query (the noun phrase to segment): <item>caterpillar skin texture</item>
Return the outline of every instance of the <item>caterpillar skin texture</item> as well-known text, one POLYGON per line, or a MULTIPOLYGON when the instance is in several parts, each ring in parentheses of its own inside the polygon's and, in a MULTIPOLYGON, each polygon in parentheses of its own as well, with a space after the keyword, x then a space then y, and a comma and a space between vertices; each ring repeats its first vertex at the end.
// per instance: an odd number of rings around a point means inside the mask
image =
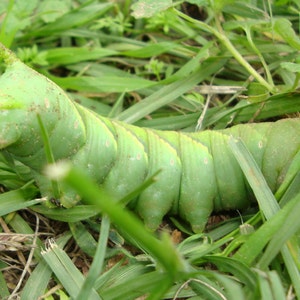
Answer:
MULTIPOLYGON (((171 214, 179 216, 191 224, 193 231, 198 232, 203 229, 211 212, 226 209, 242 209, 250 204, 251 194, 240 168, 228 146, 228 140, 231 135, 244 141, 265 176, 271 189, 275 191, 283 180, 290 163, 299 151, 300 143, 299 133, 300 127, 300 119, 291 119, 270 123, 240 125, 220 131, 207 131, 198 133, 166 132, 136 127, 99 116, 70 100, 62 89, 45 77, 39 74, 16 59, 7 62, 7 69, 0 79, 0 149, 30 167, 43 196, 51 198, 53 194, 49 180, 41 174, 46 162, 44 146, 36 115, 39 113, 47 129, 55 160, 68 159, 76 166, 80 167, 108 191, 118 198, 125 196, 139 186, 150 176, 160 169, 155 183, 143 191, 135 203, 135 209, 150 229, 157 229, 164 215, 171 214)), ((73 190, 63 186, 63 192, 60 197, 61 202, 66 208, 75 205, 80 199, 73 190)))

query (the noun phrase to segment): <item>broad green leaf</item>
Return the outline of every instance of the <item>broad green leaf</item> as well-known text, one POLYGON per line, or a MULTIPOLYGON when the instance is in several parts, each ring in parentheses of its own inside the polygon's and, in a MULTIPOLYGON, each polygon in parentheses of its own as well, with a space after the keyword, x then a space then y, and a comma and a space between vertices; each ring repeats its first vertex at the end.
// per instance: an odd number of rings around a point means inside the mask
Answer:
POLYGON ((172 0, 162 0, 158 1, 148 0, 140 0, 138 1, 132 5, 132 11, 133 9, 132 15, 136 18, 148 18, 172 6, 172 0))
POLYGON ((253 103, 257 102, 261 102, 268 99, 269 97, 269 92, 266 88, 266 87, 258 83, 254 82, 250 84, 248 88, 248 100, 253 103))
POLYGON ((276 20, 274 26, 274 30, 282 37, 284 41, 286 41, 289 45, 298 50, 300 50, 300 39, 299 37, 294 30, 292 26, 292 23, 287 19, 281 18, 276 20))
POLYGON ((216 13, 218 13, 222 11, 225 6, 226 8, 226 6, 231 4, 234 3, 234 0, 213 0, 211 4, 213 9, 214 9, 216 13))
POLYGON ((41 15, 41 19, 46 23, 50 23, 55 21, 55 20, 68 12, 70 8, 71 1, 69 0, 60 1, 58 0, 54 0, 50 1, 42 1, 39 6, 38 11, 41 15))
POLYGON ((283 68, 295 73, 300 73, 300 64, 298 63, 286 62, 284 62, 280 64, 282 68, 283 68))
POLYGON ((184 1, 186 2, 200 6, 207 6, 208 4, 208 0, 186 0, 188 1, 184 1))
POLYGON ((241 19, 244 18, 249 18, 254 19, 259 22, 260 22, 264 20, 268 20, 266 11, 262 9, 256 5, 251 1, 228 1, 220 0, 222 1, 217 1, 222 3, 222 8, 223 12, 229 13, 238 16, 243 17, 239 20, 242 24, 245 19, 241 19))

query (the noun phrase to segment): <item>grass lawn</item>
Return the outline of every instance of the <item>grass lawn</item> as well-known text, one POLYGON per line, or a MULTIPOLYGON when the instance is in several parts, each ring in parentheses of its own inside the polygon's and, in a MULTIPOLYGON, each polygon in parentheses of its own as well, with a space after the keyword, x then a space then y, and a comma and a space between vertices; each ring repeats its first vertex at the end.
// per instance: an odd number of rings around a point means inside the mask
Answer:
MULTIPOLYGON (((0 299, 96 299, 190 299, 194 300, 207 299, 300 299, 299 215, 300 207, 300 171, 299 127, 288 125, 299 121, 300 101, 300 5, 298 0, 249 0, 245 1, 223 0, 158 1, 150 0, 116 0, 112 1, 90 0, 2 0, 0 5, 0 149, 0 200, 0 299), (54 194, 61 188, 71 188, 82 196, 82 201, 68 205, 55 197, 50 209, 38 180, 22 159, 45 170, 46 162, 54 163, 57 151, 66 148, 73 136, 68 126, 60 130, 62 137, 53 135, 42 113, 37 118, 39 137, 35 139, 34 132, 27 133, 33 149, 27 150, 18 145, 6 146, 7 135, 1 136, 6 129, 7 112, 16 108, 26 98, 48 95, 54 99, 59 87, 47 91, 48 81, 36 73, 31 73, 33 69, 44 75, 65 91, 69 98, 99 115, 115 122, 105 121, 108 125, 121 124, 116 138, 135 150, 143 144, 130 142, 131 130, 125 123, 151 130, 146 138, 169 149, 165 156, 156 151, 156 159, 162 161, 175 153, 175 161, 180 151, 171 145, 176 133, 151 134, 152 130, 184 132, 187 136, 194 131, 225 147, 211 154, 217 183, 212 188, 221 191, 220 200, 236 192, 221 179, 231 176, 221 168, 226 163, 245 183, 243 193, 254 198, 253 205, 242 210, 235 208, 212 213, 204 231, 195 233, 178 213, 166 215, 157 230, 149 230, 134 211, 135 199, 151 187, 161 186, 167 196, 170 186, 164 186, 163 176, 155 172, 117 200, 105 188, 97 186, 84 172, 65 163, 47 167, 46 174, 54 194), (268 154, 258 163, 257 155, 247 146, 261 143, 259 135, 268 143, 268 154), (242 131, 243 141, 218 137, 223 130, 242 131), (271 122, 272 136, 264 135, 256 123, 271 122), (8 77, 14 79, 13 92, 18 96, 9 98, 6 92, 8 77), (42 140, 42 156, 35 156, 35 140, 42 140), (21 62, 12 72, 8 67, 15 64, 12 52, 21 62), (280 166, 277 174, 269 174, 275 164, 280 166), (19 153, 20 160, 10 154, 11 149, 19 153), (31 157, 45 157, 40 161, 31 157)), ((182 163, 191 176, 182 171, 182 179, 193 183, 201 172, 198 157, 211 147, 201 143, 201 152, 192 142, 187 141, 182 163)), ((120 166, 125 179, 132 183, 130 169, 119 154, 113 163, 120 166)), ((87 166, 99 163, 86 151, 87 166)), ((159 212, 165 200, 163 196, 161 202, 148 214, 159 212)), ((204 189, 210 185, 209 177, 202 176, 204 189)), ((133 128, 133 135, 143 135, 145 131, 133 128)), ((114 179, 112 189, 119 189, 120 182, 114 179)), ((66 110, 71 122, 71 109, 66 105, 66 110)), ((186 215, 193 214, 193 207, 186 215)), ((17 134, 9 128, 13 137, 17 134)))

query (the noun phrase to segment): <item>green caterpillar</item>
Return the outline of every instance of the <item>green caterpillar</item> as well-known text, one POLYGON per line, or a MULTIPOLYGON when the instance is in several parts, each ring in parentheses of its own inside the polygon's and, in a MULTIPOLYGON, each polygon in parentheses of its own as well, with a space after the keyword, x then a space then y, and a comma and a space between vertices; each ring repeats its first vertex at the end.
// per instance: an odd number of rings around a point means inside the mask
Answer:
MULTIPOLYGON (((115 196, 121 198, 142 184, 146 179, 157 171, 162 170, 157 177, 157 181, 141 193, 135 204, 135 209, 149 228, 156 229, 164 216, 169 213, 179 216, 191 224, 193 230, 199 232, 203 229, 211 212, 226 209, 240 209, 249 205, 251 198, 251 193, 239 167, 228 146, 228 138, 232 136, 243 140, 261 168, 272 190, 276 190, 282 181, 290 164, 300 147, 300 119, 292 119, 269 123, 240 125, 225 130, 196 133, 166 132, 137 127, 102 117, 71 101, 61 89, 48 79, 28 67, 17 59, 7 49, 1 48, 7 67, 0 79, 0 150, 10 155, 15 159, 30 167, 43 196, 53 197, 52 187, 48 179, 41 174, 47 160, 36 114, 41 116, 47 130, 55 160, 70 159, 73 164, 82 168, 96 181, 115 196)), ((64 187, 59 199, 64 207, 74 206, 80 199, 73 190, 64 187)))

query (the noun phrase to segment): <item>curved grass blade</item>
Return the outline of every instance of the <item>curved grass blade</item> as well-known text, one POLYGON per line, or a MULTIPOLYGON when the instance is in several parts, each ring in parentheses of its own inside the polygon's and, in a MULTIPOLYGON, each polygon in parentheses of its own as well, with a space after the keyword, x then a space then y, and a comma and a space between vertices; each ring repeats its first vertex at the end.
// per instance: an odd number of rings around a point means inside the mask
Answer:
MULTIPOLYGON (((277 221, 274 221, 273 215, 277 213, 280 209, 279 205, 276 200, 269 188, 263 176, 254 159, 243 143, 242 141, 237 141, 232 138, 229 141, 229 143, 234 155, 239 163, 241 168, 253 191, 256 197, 260 207, 269 222, 269 224, 277 221)), ((284 244, 281 249, 281 253, 287 269, 291 278, 297 297, 300 297, 300 276, 299 271, 294 261, 293 256, 289 248, 284 244)), ((280 218, 285 211, 284 208, 287 210, 290 206, 287 204, 278 214, 280 218)), ((248 240, 247 245, 251 247, 248 240)), ((272 233, 276 235, 276 232, 272 233)), ((265 240, 265 237, 262 238, 265 240)))

